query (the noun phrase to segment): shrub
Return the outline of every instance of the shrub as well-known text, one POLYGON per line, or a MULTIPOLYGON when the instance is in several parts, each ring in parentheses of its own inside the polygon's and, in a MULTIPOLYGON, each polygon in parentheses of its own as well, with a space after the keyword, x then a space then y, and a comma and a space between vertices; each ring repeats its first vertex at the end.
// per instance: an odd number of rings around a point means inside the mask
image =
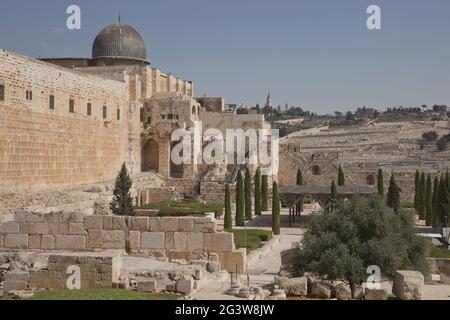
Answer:
POLYGON ((438 135, 436 131, 431 131, 423 133, 422 137, 424 137, 422 138, 428 141, 436 141, 438 137, 438 135))

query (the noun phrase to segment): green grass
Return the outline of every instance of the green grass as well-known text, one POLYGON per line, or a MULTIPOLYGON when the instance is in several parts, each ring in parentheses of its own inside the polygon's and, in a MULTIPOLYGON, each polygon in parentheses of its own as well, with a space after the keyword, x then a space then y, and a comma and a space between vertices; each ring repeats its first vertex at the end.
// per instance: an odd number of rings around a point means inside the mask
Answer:
MULTIPOLYGON (((139 292, 115 289, 84 289, 80 290, 65 290, 43 291, 36 292, 32 298, 26 300, 175 300, 181 297, 180 296, 172 295, 159 295, 143 293, 139 292)), ((3 297, 5 298, 0 298, 0 300, 9 300, 14 299, 11 297, 3 297)))
POLYGON ((401 203, 401 207, 404 208, 410 209, 414 209, 414 202, 404 201, 402 202, 401 203))
POLYGON ((432 258, 450 258, 450 250, 447 249, 442 247, 438 247, 433 245, 430 245, 429 248, 429 257, 432 258))
POLYGON ((162 217, 167 216, 180 216, 199 215, 203 215, 211 212, 215 213, 216 218, 222 217, 223 213, 223 205, 217 204, 204 204, 199 202, 193 201, 188 201, 186 200, 182 201, 167 201, 159 203, 144 205, 136 209, 146 209, 161 210, 158 216, 162 217))
POLYGON ((232 230, 224 230, 234 234, 234 241, 237 249, 247 247, 247 252, 258 249, 262 246, 262 241, 270 241, 273 235, 271 231, 262 230, 256 229, 246 229, 246 236, 244 228, 238 230, 234 229, 232 230))

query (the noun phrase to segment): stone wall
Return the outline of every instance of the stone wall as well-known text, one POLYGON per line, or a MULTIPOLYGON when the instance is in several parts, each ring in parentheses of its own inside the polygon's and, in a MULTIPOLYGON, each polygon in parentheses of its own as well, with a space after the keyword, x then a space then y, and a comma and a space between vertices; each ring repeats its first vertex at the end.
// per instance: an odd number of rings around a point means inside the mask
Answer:
POLYGON ((0 190, 16 191, 34 189, 49 189, 61 187, 71 187, 114 179, 122 163, 128 159, 129 143, 135 145, 129 139, 128 107, 126 103, 126 90, 123 82, 108 80, 91 76, 2 50, 0 50, 0 85, 5 86, 5 99, 0 102, 0 190), (74 101, 74 112, 69 111, 70 100, 74 101), (50 96, 54 97, 54 107, 50 108, 50 96), (106 118, 103 117, 103 106, 107 107, 106 118), (90 103, 92 115, 86 113, 90 103), (120 119, 117 119, 117 109, 120 113, 120 119))
POLYGON ((80 251, 100 251, 112 249, 125 250, 132 253, 161 256, 180 259, 191 260, 199 259, 211 252, 221 254, 235 250, 233 233, 216 233, 216 223, 210 218, 188 217, 134 217, 112 216, 86 216, 80 213, 65 213, 33 214, 19 212, 15 214, 14 220, 0 225, 0 248, 7 250, 41 250, 48 251, 57 250, 80 251))

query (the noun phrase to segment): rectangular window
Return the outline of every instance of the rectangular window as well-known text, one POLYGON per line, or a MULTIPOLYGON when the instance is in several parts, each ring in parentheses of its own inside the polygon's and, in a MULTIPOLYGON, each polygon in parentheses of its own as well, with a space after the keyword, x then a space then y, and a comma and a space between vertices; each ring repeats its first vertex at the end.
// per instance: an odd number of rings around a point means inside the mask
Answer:
POLYGON ((87 103, 87 115, 90 116, 92 115, 92 105, 91 103, 87 103))
POLYGON ((168 114, 168 120, 173 120, 173 114, 168 114))
POLYGON ((74 101, 75 100, 71 99, 69 101, 69 112, 71 113, 75 113, 75 106, 74 101))
POLYGON ((118 107, 117 112, 117 120, 120 120, 120 110, 118 107))
POLYGON ((54 95, 50 95, 49 98, 49 108, 53 110, 54 108, 55 110, 55 99, 54 95))
POLYGON ((30 98, 29 98, 31 102, 32 98, 32 91, 29 91, 29 94, 30 98))
POLYGON ((32 91, 27 90, 26 93, 26 100, 30 100, 31 102, 32 98, 32 91))
POLYGON ((106 119, 107 117, 107 107, 105 106, 103 106, 103 118, 106 119))
POLYGON ((5 99, 5 89, 4 85, 0 85, 0 101, 4 101, 5 99))

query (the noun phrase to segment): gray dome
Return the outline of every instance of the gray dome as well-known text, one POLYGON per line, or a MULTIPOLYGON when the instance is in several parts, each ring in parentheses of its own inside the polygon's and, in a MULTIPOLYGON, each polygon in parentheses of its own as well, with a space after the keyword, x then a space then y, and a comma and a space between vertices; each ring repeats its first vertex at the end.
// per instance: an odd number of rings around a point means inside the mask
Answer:
POLYGON ((94 41, 92 49, 92 59, 105 58, 120 58, 140 60, 147 61, 147 56, 145 44, 140 34, 135 29, 130 26, 125 24, 118 23, 106 27, 98 34, 94 41))

